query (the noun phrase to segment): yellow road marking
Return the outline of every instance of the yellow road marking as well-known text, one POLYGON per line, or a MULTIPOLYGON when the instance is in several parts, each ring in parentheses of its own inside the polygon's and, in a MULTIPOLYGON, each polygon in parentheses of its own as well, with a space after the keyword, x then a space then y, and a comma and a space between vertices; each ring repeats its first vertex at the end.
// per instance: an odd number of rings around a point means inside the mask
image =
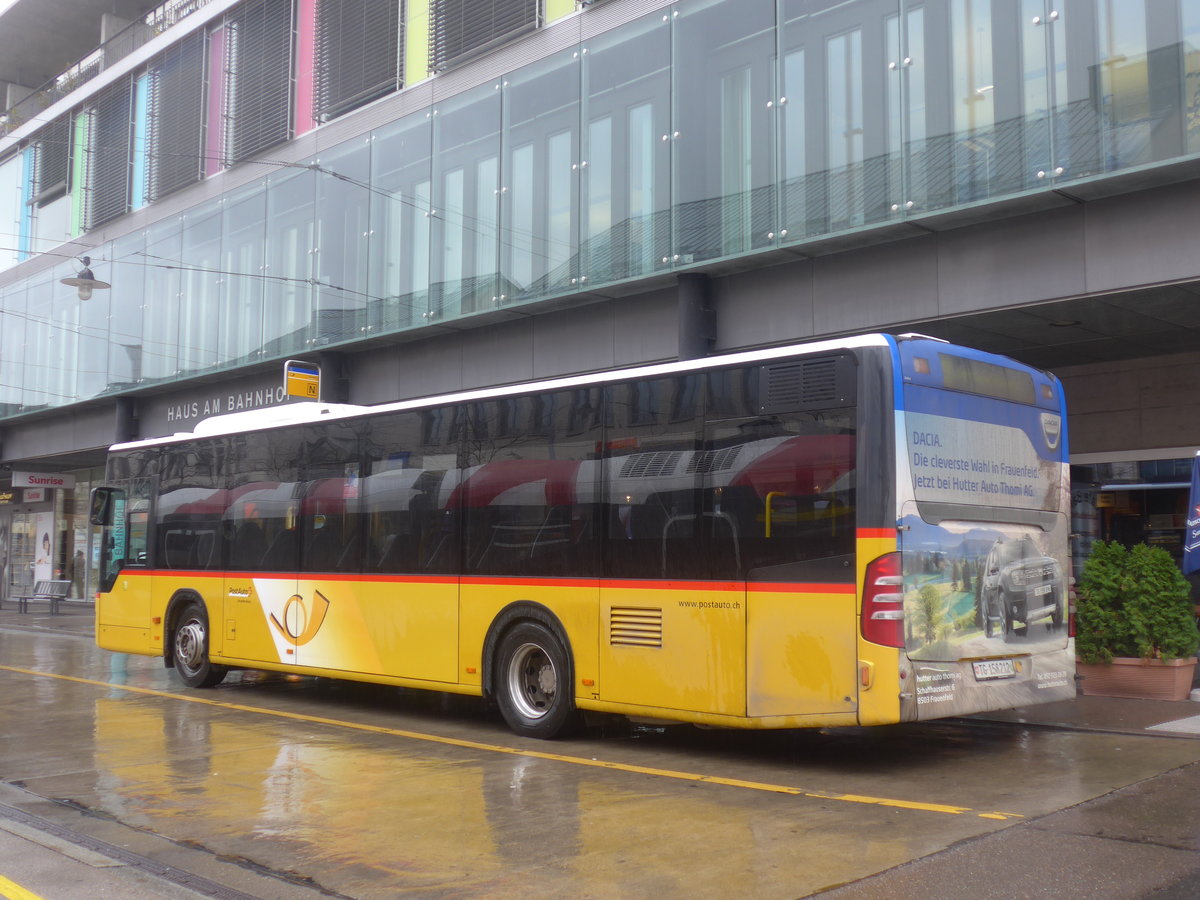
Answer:
POLYGON ((6 898, 6 900, 43 900, 40 896, 26 889, 4 877, 0 875, 0 897, 6 898))
POLYGON ((993 811, 980 812, 967 807, 870 796, 811 790, 791 786, 720 777, 539 751, 317 716, 214 700, 207 698, 4 665, 0 665, 0 670, 37 677, 43 677, 231 710, 402 738, 480 751, 541 759, 576 765, 651 776, 811 798, 955 815, 972 814, 982 818, 1003 820, 1023 818, 1022 814, 993 811))

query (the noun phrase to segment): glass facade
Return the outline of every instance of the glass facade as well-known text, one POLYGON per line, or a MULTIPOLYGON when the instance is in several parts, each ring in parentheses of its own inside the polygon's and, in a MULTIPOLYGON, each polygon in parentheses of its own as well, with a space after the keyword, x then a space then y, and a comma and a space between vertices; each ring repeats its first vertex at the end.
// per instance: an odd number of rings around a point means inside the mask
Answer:
MULTIPOLYGON (((58 281, 77 265, 68 260, 0 288, 0 418, 90 398, 434 324, 716 261, 753 258, 754 254, 1179 160, 1200 153, 1200 2, 1190 0, 837 0, 682 0, 291 165, 276 168, 252 184, 94 248, 92 269, 113 287, 82 303, 58 281)), ((68 233, 77 185, 44 184, 20 156, 0 164, 0 213, 16 232, 0 262, 12 264, 23 250, 47 251, 68 233)), ((219 69, 205 77, 213 90, 227 74, 219 69)), ((208 33, 210 59, 220 31, 208 33)))

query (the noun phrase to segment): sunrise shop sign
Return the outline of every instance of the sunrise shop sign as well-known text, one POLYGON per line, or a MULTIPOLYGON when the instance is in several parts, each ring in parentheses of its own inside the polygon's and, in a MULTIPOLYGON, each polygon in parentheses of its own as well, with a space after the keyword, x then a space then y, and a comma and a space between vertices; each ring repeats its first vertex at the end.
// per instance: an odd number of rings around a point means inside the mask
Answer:
POLYGON ((56 488, 71 489, 75 487, 75 475, 69 474, 22 472, 14 471, 12 475, 12 488, 56 488))

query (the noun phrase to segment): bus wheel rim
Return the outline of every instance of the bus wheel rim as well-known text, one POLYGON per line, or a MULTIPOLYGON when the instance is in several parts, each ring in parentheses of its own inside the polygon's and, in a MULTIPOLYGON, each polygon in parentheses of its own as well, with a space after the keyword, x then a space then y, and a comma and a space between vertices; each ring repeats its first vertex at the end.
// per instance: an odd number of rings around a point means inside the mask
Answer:
POLYGON ((180 664, 190 670, 196 670, 203 662, 204 635, 204 629, 201 623, 193 619, 186 623, 178 629, 175 642, 177 659, 180 664))
POLYGON ((533 643, 525 643, 515 649, 508 667, 508 692, 518 712, 527 719, 540 719, 549 713, 557 693, 557 674, 553 661, 541 647, 533 643))

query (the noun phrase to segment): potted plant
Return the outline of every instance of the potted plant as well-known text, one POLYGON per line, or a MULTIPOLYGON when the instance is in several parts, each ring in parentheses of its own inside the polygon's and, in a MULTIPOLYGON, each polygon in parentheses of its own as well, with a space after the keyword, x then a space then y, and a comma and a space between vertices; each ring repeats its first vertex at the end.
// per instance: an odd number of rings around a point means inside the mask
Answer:
POLYGON ((1191 688, 1200 640, 1188 583, 1166 550, 1139 544, 1128 550, 1115 541, 1097 542, 1081 573, 1076 610, 1076 651, 1084 694, 1151 699, 1186 699, 1191 688))

